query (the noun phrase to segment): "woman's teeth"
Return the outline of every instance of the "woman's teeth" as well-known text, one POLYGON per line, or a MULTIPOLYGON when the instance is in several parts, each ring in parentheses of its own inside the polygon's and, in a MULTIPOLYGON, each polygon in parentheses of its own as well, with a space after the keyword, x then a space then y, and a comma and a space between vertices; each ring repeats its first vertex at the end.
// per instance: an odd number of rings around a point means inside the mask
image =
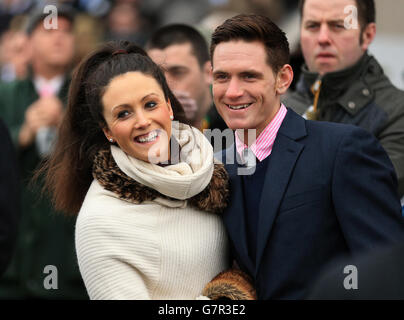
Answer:
POLYGON ((139 142, 143 143, 155 141, 158 136, 158 132, 157 131, 153 131, 149 133, 149 134, 138 137, 135 138, 136 141, 139 142))
POLYGON ((246 108, 250 106, 251 104, 250 102, 249 104, 235 105, 227 105, 230 109, 235 110, 245 109, 246 108))

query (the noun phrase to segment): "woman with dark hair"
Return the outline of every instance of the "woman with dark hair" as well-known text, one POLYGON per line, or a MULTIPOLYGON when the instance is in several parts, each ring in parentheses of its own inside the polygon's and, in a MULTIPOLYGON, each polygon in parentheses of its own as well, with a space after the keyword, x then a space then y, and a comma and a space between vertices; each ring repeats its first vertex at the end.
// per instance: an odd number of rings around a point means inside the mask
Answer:
POLYGON ((215 163, 212 148, 207 140, 197 129, 185 124, 182 108, 168 87, 162 71, 140 48, 128 42, 110 42, 85 58, 74 73, 69 93, 68 107, 59 131, 58 140, 54 151, 39 173, 45 173, 47 189, 51 191, 56 208, 78 216, 76 226, 76 248, 80 270, 91 299, 193 299, 201 295, 203 288, 214 276, 228 267, 227 238, 219 214, 227 204, 228 179, 222 164, 215 163))

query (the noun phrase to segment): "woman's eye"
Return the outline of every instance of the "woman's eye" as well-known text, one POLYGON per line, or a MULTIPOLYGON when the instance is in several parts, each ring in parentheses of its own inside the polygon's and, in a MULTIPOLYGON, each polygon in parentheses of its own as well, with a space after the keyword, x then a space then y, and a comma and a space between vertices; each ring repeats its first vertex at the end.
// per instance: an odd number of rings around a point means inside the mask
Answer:
POLYGON ((129 114, 130 113, 126 110, 122 110, 124 111, 120 111, 117 116, 119 118, 124 118, 128 116, 129 114))
POLYGON ((147 108, 153 108, 158 104, 156 102, 152 101, 151 102, 147 102, 145 106, 147 108))

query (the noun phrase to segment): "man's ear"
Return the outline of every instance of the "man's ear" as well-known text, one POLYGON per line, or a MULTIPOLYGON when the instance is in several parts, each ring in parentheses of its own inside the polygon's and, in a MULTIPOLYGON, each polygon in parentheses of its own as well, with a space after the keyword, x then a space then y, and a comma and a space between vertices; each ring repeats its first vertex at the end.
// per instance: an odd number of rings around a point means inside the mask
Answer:
POLYGON ((204 75, 205 81, 207 84, 211 85, 213 81, 212 70, 212 66, 210 61, 207 61, 203 66, 203 70, 202 70, 204 75))
POLYGON ((276 93, 279 95, 285 94, 291 84, 293 79, 293 71, 292 67, 288 64, 285 64, 278 72, 276 76, 276 93))
POLYGON ((362 32, 361 36, 362 38, 362 42, 361 47, 363 51, 366 51, 370 45, 373 41, 375 37, 376 33, 376 24, 374 23, 369 23, 362 32))

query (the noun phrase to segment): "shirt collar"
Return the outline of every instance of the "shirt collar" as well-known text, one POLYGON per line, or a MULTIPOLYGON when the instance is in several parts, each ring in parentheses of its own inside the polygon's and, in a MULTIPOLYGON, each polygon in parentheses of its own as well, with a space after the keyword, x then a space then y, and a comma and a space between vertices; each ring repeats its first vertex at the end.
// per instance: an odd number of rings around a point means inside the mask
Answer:
POLYGON ((39 95, 42 96, 57 95, 59 92, 64 82, 64 77, 65 76, 61 75, 53 78, 49 80, 41 76, 36 76, 33 81, 34 83, 35 88, 39 95))
MULTIPOLYGON (((282 103, 281 106, 274 118, 271 121, 265 128, 251 146, 250 149, 258 160, 261 162, 262 161, 271 154, 273 145, 280 127, 286 115, 287 111, 286 107, 282 103)), ((235 132, 236 149, 241 158, 243 159, 243 150, 249 147, 239 138, 237 133, 235 132)))

